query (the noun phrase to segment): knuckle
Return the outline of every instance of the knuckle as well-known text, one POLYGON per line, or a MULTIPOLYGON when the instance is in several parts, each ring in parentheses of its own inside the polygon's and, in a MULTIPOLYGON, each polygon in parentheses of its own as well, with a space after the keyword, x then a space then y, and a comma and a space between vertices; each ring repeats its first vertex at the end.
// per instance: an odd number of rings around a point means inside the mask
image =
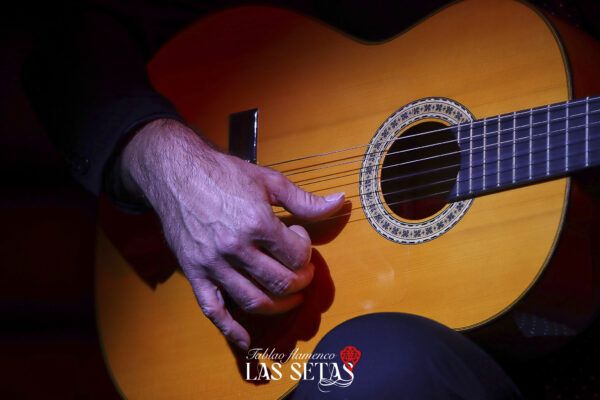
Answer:
POLYGON ((290 190, 290 182, 286 176, 279 172, 271 170, 267 175, 266 179, 268 180, 268 186, 271 190, 271 194, 280 201, 287 201, 292 193, 293 191, 290 190))
POLYGON ((221 332, 226 338, 231 338, 232 336, 232 329, 230 325, 226 324, 221 324, 217 325, 218 328, 221 332))
POLYGON ((298 191, 300 192, 299 196, 301 196, 301 200, 304 204, 308 204, 310 206, 316 206, 317 204, 316 197, 309 192, 302 190, 298 191))
POLYGON ((311 249, 311 243, 304 241, 292 258, 290 267, 294 270, 300 269, 310 261, 311 249))
POLYGON ((245 312, 253 314, 254 313, 258 313, 264 310, 268 306, 268 302, 266 297, 261 297, 257 298, 249 298, 244 300, 240 306, 245 312))
POLYGON ((266 229, 265 225, 263 221, 257 217, 250 217, 246 225, 246 230, 249 234, 253 235, 258 234, 262 234, 266 229))
POLYGON ((283 186, 287 184, 288 180, 281 172, 273 170, 268 170, 267 177, 271 184, 277 187, 279 187, 283 186))
POLYGON ((217 279, 222 276, 223 266, 222 261, 222 257, 215 252, 213 255, 208 256, 203 259, 202 263, 197 265, 195 268, 196 270, 200 270, 205 276, 210 277, 217 279))
POLYGON ((305 256, 299 256, 289 264, 291 264, 290 267, 290 268, 295 271, 301 268, 305 265, 307 261, 305 256))
POLYGON ((201 253, 189 259, 183 260, 180 257, 178 260, 181 267, 190 281, 194 281, 197 279, 202 279, 208 276, 213 276, 220 267, 220 261, 221 257, 216 252, 212 253, 201 253))
POLYGON ((240 254, 243 250, 244 244, 243 240, 237 235, 233 233, 229 233, 221 236, 217 240, 217 248, 221 254, 234 255, 240 254))
POLYGON ((201 309, 204 315, 210 320, 214 323, 216 324, 217 319, 218 315, 218 310, 216 306, 211 305, 203 304, 205 305, 201 305, 201 309))
POLYGON ((289 258, 286 264, 287 267, 293 271, 297 270, 303 266, 302 257, 298 254, 292 254, 288 255, 289 258))
POLYGON ((288 294, 289 291, 292 286, 293 282, 293 279, 289 277, 285 277, 277 280, 271 283, 270 287, 270 291, 275 295, 278 296, 282 296, 288 294))
POLYGON ((232 332, 231 326, 230 326, 220 319, 220 313, 217 307, 206 305, 201 307, 204 314, 222 333, 226 337, 230 337, 232 332))
POLYGON ((261 210, 256 212, 249 216, 247 224, 247 229, 249 233, 254 235, 261 236, 267 236, 271 234, 274 230, 276 226, 273 220, 268 213, 261 210))

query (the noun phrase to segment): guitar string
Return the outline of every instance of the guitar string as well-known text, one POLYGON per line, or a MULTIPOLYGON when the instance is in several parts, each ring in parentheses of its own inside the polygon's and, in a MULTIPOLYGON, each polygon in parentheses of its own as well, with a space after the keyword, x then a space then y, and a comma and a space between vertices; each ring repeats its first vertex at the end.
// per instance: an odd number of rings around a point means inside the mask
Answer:
MULTIPOLYGON (((376 190, 362 193, 362 195, 375 194, 380 193, 387 195, 396 194, 407 191, 411 191, 452 181, 459 183, 466 182, 481 178, 483 176, 490 177, 504 172, 511 171, 511 169, 506 169, 504 170, 496 171, 480 176, 471 177, 470 179, 457 179, 454 177, 409 187, 401 190, 384 193, 382 190, 376 190)), ((437 168, 406 174, 391 178, 382 179, 380 183, 396 181, 430 173, 438 172, 447 169, 461 166, 460 163, 437 168)), ((313 191, 311 193, 315 193, 341 187, 352 185, 378 180, 378 178, 371 178, 364 180, 354 181, 313 191)), ((531 152, 519 153, 514 157, 523 157, 530 154, 546 152, 551 149, 541 149, 531 152)), ((490 165, 496 164, 498 161, 502 161, 512 159, 512 157, 508 157, 486 162, 477 166, 490 165)), ((361 194, 357 194, 352 196, 346 196, 346 200, 361 196, 361 194)), ((516 167, 515 169, 527 168, 531 165, 536 165, 534 164, 527 164, 527 165, 516 167)), ((576 144, 586 142, 582 141, 573 142, 570 144, 576 144)), ((558 148, 563 146, 557 146, 553 148, 558 148)))
MULTIPOLYGON (((382 167, 381 170, 385 169, 433 159, 453 155, 472 152, 474 150, 486 150, 491 148, 495 149, 507 144, 513 144, 524 141, 529 141, 535 138, 545 137, 549 137, 553 134, 561 134, 565 129, 560 129, 554 131, 542 133, 513 140, 497 143, 499 142, 493 143, 489 146, 483 146, 446 153, 419 159, 412 160, 407 162, 393 164, 386 166, 382 163, 378 164, 373 164, 372 167, 382 167)), ((319 183, 331 180, 340 179, 346 177, 354 176, 364 168, 362 167, 352 169, 333 173, 326 175, 308 178, 298 181, 293 181, 293 183, 301 187, 305 187, 311 184, 319 183), (341 174, 344 173, 348 173, 349 174, 338 176, 331 176, 334 175, 341 174)), ((586 127, 586 125, 572 127, 569 129, 573 130, 586 127)), ((600 123, 600 122, 587 124, 587 127, 600 123)), ((434 171, 438 169, 436 168, 428 171, 434 171)), ((426 170, 422 172, 429 172, 426 170)))
MULTIPOLYGON (((287 177, 304 173, 312 172, 329 168, 361 162, 364 157, 363 153, 352 156, 350 156, 339 159, 312 165, 299 167, 295 169, 300 169, 323 164, 333 163, 339 160, 343 160, 351 158, 361 158, 361 159, 334 164, 316 168, 309 169, 292 173, 286 174, 287 177)), ((531 124, 521 125, 508 128, 498 131, 486 133, 479 135, 469 136, 469 139, 477 139, 496 134, 501 134, 507 131, 515 131, 524 128, 532 129, 536 126, 559 122, 566 120, 567 119, 563 117, 548 121, 541 121, 531 124)), ((387 155, 394 155, 447 144, 456 144, 457 138, 446 141, 387 153, 387 155)), ((571 115, 569 118, 583 117, 587 115, 587 113, 583 113, 571 115)), ((369 153, 369 155, 378 155, 386 152, 386 149, 383 150, 369 153)), ((446 130, 451 130, 459 125, 453 125, 442 128, 441 131, 446 130)), ((412 135, 404 138, 408 139, 417 135, 412 135)), ((391 139, 390 141, 398 140, 402 137, 391 139)), ((294 182, 295 184, 303 182, 302 180, 294 182)), ((594 113, 600 113, 600 110, 591 112, 594 113)), ((345 172, 349 172, 353 170, 342 171, 345 172)), ((434 132, 434 131, 425 132, 425 133, 434 132)), ((278 171, 283 173, 287 171, 278 171)), ((315 178, 307 178, 310 179, 317 179, 315 178)), ((321 176, 326 177, 327 175, 321 176)))
MULTIPOLYGON (((302 171, 290 174, 286 174, 287 177, 293 175, 331 168, 338 166, 361 162, 363 160, 361 159, 348 162, 335 164, 310 170, 302 171)), ((387 153, 390 155, 419 150, 425 148, 432 147, 435 145, 441 145, 445 144, 456 143, 457 140, 454 139, 449 141, 438 143, 440 144, 429 145, 387 153)), ((521 128, 528 128, 533 129, 534 125, 546 125, 549 123, 560 122, 565 118, 541 122, 531 125, 525 125, 507 129, 503 132, 509 131, 513 132, 521 128)), ((302 179, 298 181, 292 181, 296 184, 302 183, 308 180, 323 178, 336 174, 355 171, 360 171, 362 167, 351 169, 330 174, 314 177, 302 179)), ((493 132, 491 133, 486 133, 479 135, 471 136, 470 139, 477 139, 496 134, 497 136, 498 132, 493 132)), ((364 153, 350 157, 345 158, 364 158, 364 153)), ((582 117, 586 115, 586 113, 573 115, 570 117, 582 117)), ((368 154, 370 155, 384 153, 385 149, 381 151, 368 154)), ((540 135, 550 134, 553 132, 560 132, 559 130, 540 134, 540 135)), ((441 157, 449 153, 442 153, 437 157, 441 157)), ((598 110, 591 113, 600 113, 600 110, 598 110)), ((449 129, 453 127, 447 127, 444 129, 449 129)), ((335 160, 329 162, 335 162, 335 160)))
MULTIPOLYGON (((385 203, 388 207, 417 200, 428 198, 443 194, 449 194, 448 190, 432 193, 400 200, 395 202, 385 203)), ((308 221, 303 223, 303 225, 309 225, 335 219, 342 218, 346 216, 352 216, 353 213, 358 210, 363 210, 362 202, 358 207, 354 207, 346 212, 348 213, 341 214, 315 221, 308 221)), ((542 160, 540 161, 511 168, 506 168, 500 171, 501 173, 528 168, 530 166, 546 164, 548 160, 542 160)), ((284 217, 291 216, 287 210, 276 210, 275 213, 278 217, 284 217)), ((389 195, 414 190, 414 188, 407 188, 387 193, 389 195)), ((493 176, 497 174, 497 171, 494 172, 477 176, 473 179, 480 179, 484 176, 493 176)), ((555 157, 550 159, 551 161, 562 160, 566 158, 564 155, 560 157, 555 157)), ((488 190, 482 189, 481 193, 494 191, 497 187, 493 187, 488 190)), ((360 193, 346 198, 346 200, 353 198, 357 198, 361 196, 360 193)), ((586 151, 571 154, 571 156, 578 156, 586 153, 586 151)), ((511 188, 523 186, 516 183, 511 188)), ((374 213, 374 215, 384 215, 381 213, 374 213)), ((462 182, 468 181, 470 179, 463 179, 462 182)), ((353 220, 348 222, 354 222, 359 220, 353 220)), ((443 181, 438 181, 437 183, 443 183, 443 181)), ((555 146, 556 149, 562 146, 555 146)), ((428 185, 433 186, 435 183, 433 183, 428 185)), ((553 178, 558 178, 561 176, 556 176, 553 178)), ((520 156, 528 155, 525 153, 520 156)), ((379 205, 381 203, 378 197, 379 205)), ((448 180, 455 180, 454 178, 448 180)), ((427 186, 427 185, 419 185, 422 186, 427 186)), ((379 190, 377 193, 381 193, 379 190)), ((496 161, 491 162, 495 163, 496 161)))
MULTIPOLYGON (((540 137, 548 137, 554 134, 560 134, 566 131, 564 128, 547 133, 543 133, 521 138, 514 141, 496 142, 489 145, 477 147, 467 150, 461 150, 453 152, 405 162, 393 164, 388 166, 381 164, 375 164, 368 167, 377 167, 381 166, 380 170, 388 168, 402 166, 445 156, 461 154, 462 153, 471 153, 475 150, 482 150, 482 152, 498 149, 507 144, 512 144, 519 142, 531 141, 540 137)), ((460 163, 447 166, 433 168, 381 180, 381 182, 387 182, 440 171, 446 169, 453 167, 460 166, 460 163)), ((357 168, 354 173, 333 177, 332 178, 330 173, 329 177, 306 183, 298 186, 304 188, 309 185, 350 177, 357 175, 364 168, 357 168)), ((484 163, 485 165, 499 162, 529 154, 544 152, 548 152, 552 149, 549 147, 544 147, 523 155, 517 154, 513 154, 507 157, 503 157, 499 159, 494 159, 489 163, 484 163)), ((371 180, 376 180, 380 178, 372 178, 368 180, 361 180, 349 182, 341 185, 318 189, 311 192, 315 193, 346 185, 355 184, 367 183, 371 180)), ((600 121, 589 124, 570 127, 569 130, 574 130, 600 124, 600 121)), ((572 142, 570 144, 586 143, 590 140, 585 140, 572 142)), ((556 148, 564 147, 564 143, 560 143, 556 148)), ((593 140, 600 140, 600 139, 590 139, 593 140)))
MULTIPOLYGON (((460 163, 456 164, 453 164, 437 168, 434 168, 417 172, 405 174, 390 178, 382 179, 380 183, 390 182, 403 179, 424 175, 431 173, 438 172, 448 169, 456 167, 460 167, 460 163)), ((377 178, 371 178, 362 180, 353 181, 337 185, 311 191, 311 193, 315 193, 324 191, 328 191, 332 189, 346 186, 364 183, 372 181, 377 180, 377 178)), ((347 175, 352 176, 357 174, 347 175)))
MULTIPOLYGON (((457 179, 454 177, 409 187, 394 191, 384 193, 381 189, 350 196, 345 196, 346 200, 358 197, 362 195, 376 194, 391 195, 409 192, 424 188, 434 186, 453 181, 459 183, 466 182, 487 177, 495 176, 499 173, 501 174, 509 171, 518 170, 531 167, 535 165, 545 164, 549 160, 545 160, 532 163, 516 167, 487 173, 464 179, 457 179)), ((529 151, 518 153, 515 157, 523 157, 537 153, 547 152, 553 149, 562 148, 562 145, 546 149, 541 149, 534 151, 529 151)), ((413 174, 407 174, 402 177, 397 177, 381 180, 382 183, 419 175, 423 173, 415 173, 413 174)), ((436 170, 446 169, 458 166, 462 164, 455 164, 423 172, 437 172, 436 170)), ((478 165, 478 167, 483 167, 483 165, 493 165, 497 163, 498 159, 478 165)), ((556 157, 550 161, 562 160, 568 158, 565 156, 561 157, 556 157)), ((571 144, 577 144, 586 143, 584 139, 579 141, 571 142, 571 144)), ((355 184, 355 182, 351 182, 339 186, 346 186, 355 184)), ((585 151, 570 155, 575 156, 586 153, 585 151)), ((501 159, 499 161, 512 159, 512 157, 501 159)), ((327 189, 321 189, 314 192, 325 190, 327 189)), ((377 179, 370 179, 371 181, 377 179)), ((516 184, 516 182, 511 184, 516 184)))
MULTIPOLYGON (((333 216, 319 220, 303 222, 302 225, 305 226, 312 225, 323 222, 329 221, 348 216, 351 218, 355 211, 359 210, 364 211, 362 204, 358 207, 353 208, 347 213, 333 216)), ((414 198, 405 199, 391 203, 384 203, 389 206, 392 205, 397 205, 414 201, 434 197, 439 195, 443 195, 449 193, 446 191, 437 192, 425 195, 413 197, 414 198)), ((349 219, 347 223, 363 221, 368 219, 367 217, 363 217, 352 220, 349 219)), ((376 212, 371 215, 378 216, 385 215, 381 212, 376 212)))
MULTIPOLYGON (((553 104, 540 108, 533 108, 509 114, 500 114, 482 119, 469 122, 440 128, 411 135, 413 137, 435 133, 448 129, 454 126, 471 126, 479 124, 483 124, 490 120, 506 118, 512 118, 513 122, 518 117, 525 115, 533 114, 537 112, 549 112, 552 108, 556 108, 562 106, 566 106, 575 105, 583 102, 588 103, 590 99, 593 101, 600 100, 600 97, 594 98, 587 97, 587 98, 574 101, 553 104)), ((370 143, 350 147, 307 156, 303 156, 297 158, 264 165, 266 167, 271 167, 296 161, 324 156, 362 148, 370 146, 370 143)), ((540 121, 535 124, 545 124, 549 122, 557 122, 565 120, 567 117, 561 117, 548 121, 540 121)), ((406 138, 401 136, 382 142, 385 144, 398 140, 402 140, 406 138)), ((589 113, 579 113, 581 114, 570 115, 568 118, 580 116, 584 116, 589 113)), ((516 129, 528 127, 531 125, 528 124, 516 127, 516 129)), ((283 170, 279 172, 287 172, 305 167, 299 167, 291 170, 283 170)), ((600 110, 595 110, 590 113, 600 112, 600 110)), ((511 130, 515 128, 511 127, 505 130, 511 130)))
MULTIPOLYGON (((472 136, 468 137, 471 142, 475 139, 501 135, 503 133, 511 133, 523 128, 527 128, 532 131, 535 126, 547 125, 553 123, 564 121, 567 118, 558 118, 558 119, 547 121, 542 121, 532 124, 509 128, 497 131, 472 136)), ((346 165, 362 162, 362 158, 364 158, 364 153, 346 158, 361 158, 356 160, 333 164, 307 170, 296 172, 289 174, 285 174, 288 178, 291 176, 346 165)), ((458 142, 454 139, 448 141, 407 149, 391 152, 386 155, 386 156, 404 153, 458 142)), ((303 184, 307 181, 315 179, 324 178, 323 181, 332 175, 356 171, 360 171, 363 167, 359 167, 315 177, 307 178, 292 182, 297 185, 303 184)), ((413 162, 423 161, 455 154, 465 150, 461 150, 453 152, 438 154, 436 156, 413 160, 413 162)), ((572 114, 569 118, 583 117, 589 114, 600 113, 600 109, 589 113, 572 114)), ((545 135, 549 135, 555 132, 562 132, 560 129, 555 131, 541 133, 534 136, 537 137, 545 135)), ((385 149, 377 152, 369 153, 369 155, 385 153, 385 149)), ((331 163, 337 160, 321 163, 321 165, 331 163)), ((517 139, 529 140, 529 136, 517 139)), ((446 127, 444 129, 450 129, 458 125, 446 127)), ((509 141, 502 144, 517 142, 516 141, 509 141)), ((577 129, 580 127, 571 127, 570 129, 577 129)), ((387 167, 393 167, 398 165, 395 164, 387 167)), ((296 168, 298 169, 305 168, 307 166, 296 168)), ((416 136, 412 135, 405 139, 416 136)), ((402 137, 394 139, 395 140, 402 138, 402 137)), ((478 149, 474 147, 472 150, 478 149)))
MULTIPOLYGON (((552 104, 539 108, 531 108, 527 110, 523 110, 509 114, 497 114, 499 115, 455 125, 452 126, 473 126, 477 124, 483 124, 489 120, 500 120, 503 118, 511 118, 514 120, 518 117, 531 114, 538 112, 548 112, 553 109, 561 106, 565 108, 583 103, 589 104, 590 100, 595 101, 600 100, 600 97, 587 97, 582 99, 552 104)), ((276 166, 298 161, 325 156, 358 149, 370 146, 370 143, 368 143, 321 153, 299 157, 264 165, 262 166, 272 168, 276 166)), ((409 137, 413 137, 435 133, 451 128, 445 127, 415 134, 409 137)), ((540 121, 539 123, 557 122, 566 118, 560 117, 556 119, 548 121, 540 121)), ((398 140, 403 140, 402 136, 383 142, 386 144, 398 140)), ((587 113, 581 113, 569 116, 569 118, 579 116, 585 116, 587 113)), ((595 113, 600 110, 594 110, 588 113, 595 113)), ((283 170, 279 172, 288 172, 293 170, 283 170)), ((530 125, 524 125, 516 128, 527 127, 530 125)), ((512 127, 508 129, 514 129, 512 127)))
MULTIPOLYGON (((355 198, 359 198, 361 195, 382 193, 385 195, 393 195, 425 188, 456 180, 455 178, 450 178, 445 180, 419 185, 409 188, 402 189, 386 193, 376 190, 378 191, 367 192, 362 194, 360 193, 350 196, 346 196, 345 199, 348 200, 355 198)), ((409 197, 409 198, 394 202, 386 203, 388 206, 395 205, 435 196, 441 194, 449 194, 448 189, 440 192, 429 193, 415 197, 409 197)), ((514 170, 518 170, 530 167, 530 166, 543 164, 547 161, 541 161, 534 163, 521 166, 511 169, 505 169, 500 173, 514 170)), ((354 210, 363 209, 362 202, 359 207, 352 208, 347 214, 342 214, 338 216, 334 218, 340 218, 352 214, 354 210)), ((281 216, 290 214, 285 210, 277 210, 274 215, 281 216)), ((485 175, 490 177, 496 175, 496 171, 495 172, 479 176, 474 179, 482 179, 485 175)), ((510 184, 510 188, 521 186, 523 186, 516 183, 510 184)), ((561 160, 567 158, 563 156, 552 160, 561 160)), ((584 154, 584 152, 580 152, 572 155, 577 155, 584 154)), ((496 188, 491 187, 488 191, 492 191, 496 188)), ((314 222, 318 222, 330 219, 331 218, 326 218, 326 219, 314 222)), ((487 191, 483 189, 480 193, 484 193, 487 191)), ((467 180, 462 180, 462 182, 469 181, 467 180)))

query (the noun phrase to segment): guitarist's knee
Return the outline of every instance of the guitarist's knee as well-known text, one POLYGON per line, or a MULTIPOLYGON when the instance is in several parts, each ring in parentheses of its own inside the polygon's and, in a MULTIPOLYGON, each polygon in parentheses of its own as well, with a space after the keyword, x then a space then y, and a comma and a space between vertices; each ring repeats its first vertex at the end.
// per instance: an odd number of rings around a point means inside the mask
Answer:
POLYGON ((336 353, 338 364, 344 365, 343 350, 352 345, 360 354, 359 360, 352 365, 352 382, 346 386, 333 385, 325 389, 330 391, 322 394, 317 381, 301 382, 294 398, 338 398, 397 398, 447 398, 452 395, 464 398, 506 398, 517 397, 518 393, 510 380, 491 358, 461 334, 436 322, 420 316, 400 313, 379 313, 361 316, 345 322, 332 330, 319 343, 314 353, 336 353))

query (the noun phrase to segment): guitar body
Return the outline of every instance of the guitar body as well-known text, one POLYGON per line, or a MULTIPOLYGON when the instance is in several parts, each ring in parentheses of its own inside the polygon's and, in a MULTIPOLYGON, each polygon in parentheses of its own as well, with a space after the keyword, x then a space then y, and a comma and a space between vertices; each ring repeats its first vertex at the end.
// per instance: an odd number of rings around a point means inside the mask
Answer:
MULTIPOLYGON (((585 74, 599 69, 600 47, 582 35, 559 25, 562 43, 550 23, 531 8, 517 1, 478 1, 455 2, 399 36, 381 44, 364 44, 312 19, 285 10, 257 7, 231 9, 205 18, 168 43, 150 64, 151 78, 158 90, 171 100, 189 123, 222 148, 227 148, 229 115, 244 110, 259 108, 258 163, 263 165, 343 148, 358 147, 354 154, 360 155, 385 120, 403 106, 422 98, 448 98, 461 105, 476 119, 534 107, 600 91, 599 85, 585 74)), ((398 243, 381 236, 358 208, 336 238, 316 247, 330 278, 329 302, 320 310, 315 329, 296 343, 302 352, 310 353, 323 335, 349 318, 372 312, 393 311, 423 315, 487 341, 521 348, 563 340, 587 326, 596 312, 598 269, 594 246, 596 215, 593 201, 569 177, 475 198, 459 221, 438 237, 411 244, 398 243), (545 338, 529 330, 530 320, 549 326, 545 338)), ((103 232, 99 235, 97 255, 97 316, 107 362, 118 386, 128 398, 278 398, 294 385, 285 379, 257 385, 243 379, 231 349, 216 328, 203 316, 184 277, 178 273, 153 288, 144 281, 103 232)), ((348 197, 358 195, 357 183, 343 187, 348 197)), ((307 188, 321 191, 333 185, 326 181, 307 188)), ((114 219, 114 213, 104 210, 103 220, 114 219)), ((301 178, 320 177, 324 171, 316 171, 301 178)), ((358 197, 353 197, 353 208, 361 207, 358 197)), ((304 166, 300 160, 292 168, 304 166)))

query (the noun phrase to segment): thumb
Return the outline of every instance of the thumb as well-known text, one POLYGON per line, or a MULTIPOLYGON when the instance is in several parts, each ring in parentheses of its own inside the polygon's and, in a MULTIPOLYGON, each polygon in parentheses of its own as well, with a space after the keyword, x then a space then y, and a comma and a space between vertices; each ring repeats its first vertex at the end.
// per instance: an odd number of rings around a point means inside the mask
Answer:
POLYGON ((319 196, 303 190, 291 182, 284 175, 279 175, 279 179, 271 180, 267 183, 267 188, 270 192, 273 204, 281 206, 294 215, 303 219, 317 219, 325 217, 337 211, 344 204, 344 193, 340 192, 324 196, 319 196))

